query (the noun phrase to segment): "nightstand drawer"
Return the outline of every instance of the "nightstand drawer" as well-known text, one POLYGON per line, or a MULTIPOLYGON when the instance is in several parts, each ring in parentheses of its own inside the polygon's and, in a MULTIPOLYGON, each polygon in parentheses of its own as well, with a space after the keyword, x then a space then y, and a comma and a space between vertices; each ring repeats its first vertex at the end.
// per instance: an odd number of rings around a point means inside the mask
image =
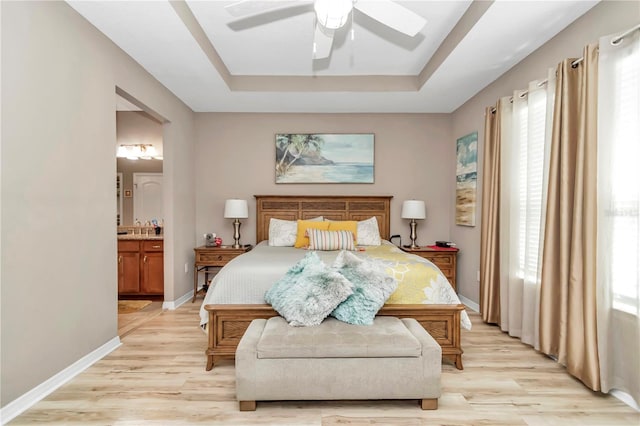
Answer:
POLYGON ((446 277, 450 279, 451 278, 454 276, 453 269, 450 267, 444 267, 434 262, 433 262, 441 271, 446 277))
POLYGON ((421 254, 426 258, 438 266, 449 267, 453 265, 453 257, 448 254, 431 253, 427 254, 421 254))
POLYGON ((231 260, 241 254, 243 252, 233 253, 226 253, 198 252, 196 259, 196 263, 200 264, 200 263, 209 265, 210 266, 223 266, 231 260))

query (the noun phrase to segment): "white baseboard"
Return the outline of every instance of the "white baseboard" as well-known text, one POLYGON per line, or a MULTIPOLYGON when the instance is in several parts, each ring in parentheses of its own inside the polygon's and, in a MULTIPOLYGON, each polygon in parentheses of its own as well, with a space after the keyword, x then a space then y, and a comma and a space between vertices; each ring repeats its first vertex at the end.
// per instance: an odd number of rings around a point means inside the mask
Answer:
POLYGON ((479 312, 479 304, 461 295, 457 295, 462 303, 471 309, 476 312, 479 312))
POLYGON ((39 385, 9 403, 0 409, 0 424, 4 425, 47 396, 85 370, 121 345, 119 337, 115 337, 100 347, 85 356, 39 385))
POLYGON ((627 393, 616 389, 612 389, 609 393, 621 401, 637 411, 640 411, 640 407, 639 406, 631 396, 627 393))
MULTIPOLYGON (((628 393, 616 389, 612 389, 609 393, 616 398, 637 411, 640 411, 640 407, 628 393)), ((478 304, 463 296, 458 295, 460 301, 475 312, 479 312, 479 304, 478 304)), ((549 358, 554 359, 557 363, 557 358, 547 355, 549 358)))
POLYGON ((164 301, 162 307, 162 309, 173 310, 177 309, 180 306, 193 298, 193 289, 186 294, 182 296, 178 299, 174 301, 164 301))

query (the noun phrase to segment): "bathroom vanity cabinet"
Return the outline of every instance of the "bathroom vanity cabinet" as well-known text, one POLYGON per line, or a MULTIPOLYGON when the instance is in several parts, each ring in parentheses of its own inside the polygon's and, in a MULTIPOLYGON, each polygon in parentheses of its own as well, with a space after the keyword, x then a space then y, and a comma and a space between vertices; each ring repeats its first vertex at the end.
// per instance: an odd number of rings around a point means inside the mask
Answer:
POLYGON ((119 297, 126 296, 162 296, 164 292, 163 247, 163 241, 155 239, 153 240, 118 240, 118 293, 119 297))

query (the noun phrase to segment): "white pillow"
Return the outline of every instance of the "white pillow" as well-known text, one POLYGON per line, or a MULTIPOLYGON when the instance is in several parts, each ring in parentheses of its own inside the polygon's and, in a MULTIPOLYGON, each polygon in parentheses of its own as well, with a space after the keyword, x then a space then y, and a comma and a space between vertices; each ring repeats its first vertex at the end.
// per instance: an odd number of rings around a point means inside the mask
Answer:
POLYGON ((372 217, 366 220, 359 221, 357 225, 357 244, 367 246, 376 246, 381 245, 381 240, 379 231, 378 224, 376 217, 372 217))
MULTIPOLYGON (((276 246, 283 247, 294 246, 297 234, 297 221, 284 220, 273 218, 271 217, 269 227, 269 235, 268 246, 276 246)), ((311 219, 304 219, 311 221, 323 221, 323 217, 321 216, 311 219)))

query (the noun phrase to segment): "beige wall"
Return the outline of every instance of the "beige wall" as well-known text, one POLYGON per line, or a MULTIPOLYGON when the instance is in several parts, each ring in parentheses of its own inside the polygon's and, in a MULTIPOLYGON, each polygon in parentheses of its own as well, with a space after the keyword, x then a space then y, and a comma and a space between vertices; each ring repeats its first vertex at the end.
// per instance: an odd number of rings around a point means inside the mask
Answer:
MULTIPOLYGON (((143 111, 118 111, 116 118, 116 136, 118 144, 152 144, 162 152, 162 124, 157 121, 143 111)), ((138 173, 142 172, 151 173, 162 173, 163 169, 163 160, 131 160, 124 158, 117 158, 117 172, 123 173, 123 177, 122 190, 133 190, 133 173, 138 173)), ((123 197, 123 210, 122 225, 134 225, 133 210, 133 197, 123 197)))
POLYGON ((382 195, 393 195, 391 206, 391 234, 401 234, 403 243, 408 244, 409 224, 399 216, 403 200, 415 198, 426 201, 427 219, 418 224, 418 243, 425 245, 439 239, 449 239, 450 221, 452 217, 449 195, 454 186, 455 146, 452 142, 449 115, 435 114, 261 114, 197 113, 196 118, 197 139, 196 148, 197 210, 196 221, 197 241, 202 243, 204 232, 217 232, 227 243, 232 241, 233 230, 231 221, 223 218, 224 201, 228 198, 246 198, 249 202, 250 218, 243 221, 241 232, 243 243, 255 243, 255 194, 382 195), (375 184, 275 184, 275 134, 284 132, 315 133, 375 133, 375 184))
POLYGON ((166 299, 172 300, 189 292, 191 277, 184 274, 183 264, 192 262, 195 226, 195 198, 193 174, 193 112, 64 2, 1 2, 2 75, 1 240, 2 254, 0 275, 1 347, 1 405, 4 406, 117 336, 116 233, 114 215, 116 205, 115 194, 116 86, 145 104, 167 120, 163 127, 165 166, 167 222, 165 265, 166 299))
MULTIPOLYGON (((478 130, 478 143, 479 147, 478 190, 480 194, 482 182, 482 154, 484 143, 484 107, 495 104, 499 97, 510 95, 516 89, 524 89, 531 80, 545 78, 548 67, 555 67, 564 57, 581 57, 583 45, 597 41, 599 37, 627 29, 640 22, 640 7, 637 1, 603 1, 509 71, 468 101, 452 114, 453 139, 478 130)), ((450 232, 452 240, 456 241, 461 249, 458 270, 458 286, 460 294, 477 303, 479 299, 479 286, 476 280, 476 274, 479 269, 481 202, 480 199, 477 208, 477 226, 473 228, 458 226, 452 223, 450 232)), ((456 204, 452 193, 450 204, 456 204)))

